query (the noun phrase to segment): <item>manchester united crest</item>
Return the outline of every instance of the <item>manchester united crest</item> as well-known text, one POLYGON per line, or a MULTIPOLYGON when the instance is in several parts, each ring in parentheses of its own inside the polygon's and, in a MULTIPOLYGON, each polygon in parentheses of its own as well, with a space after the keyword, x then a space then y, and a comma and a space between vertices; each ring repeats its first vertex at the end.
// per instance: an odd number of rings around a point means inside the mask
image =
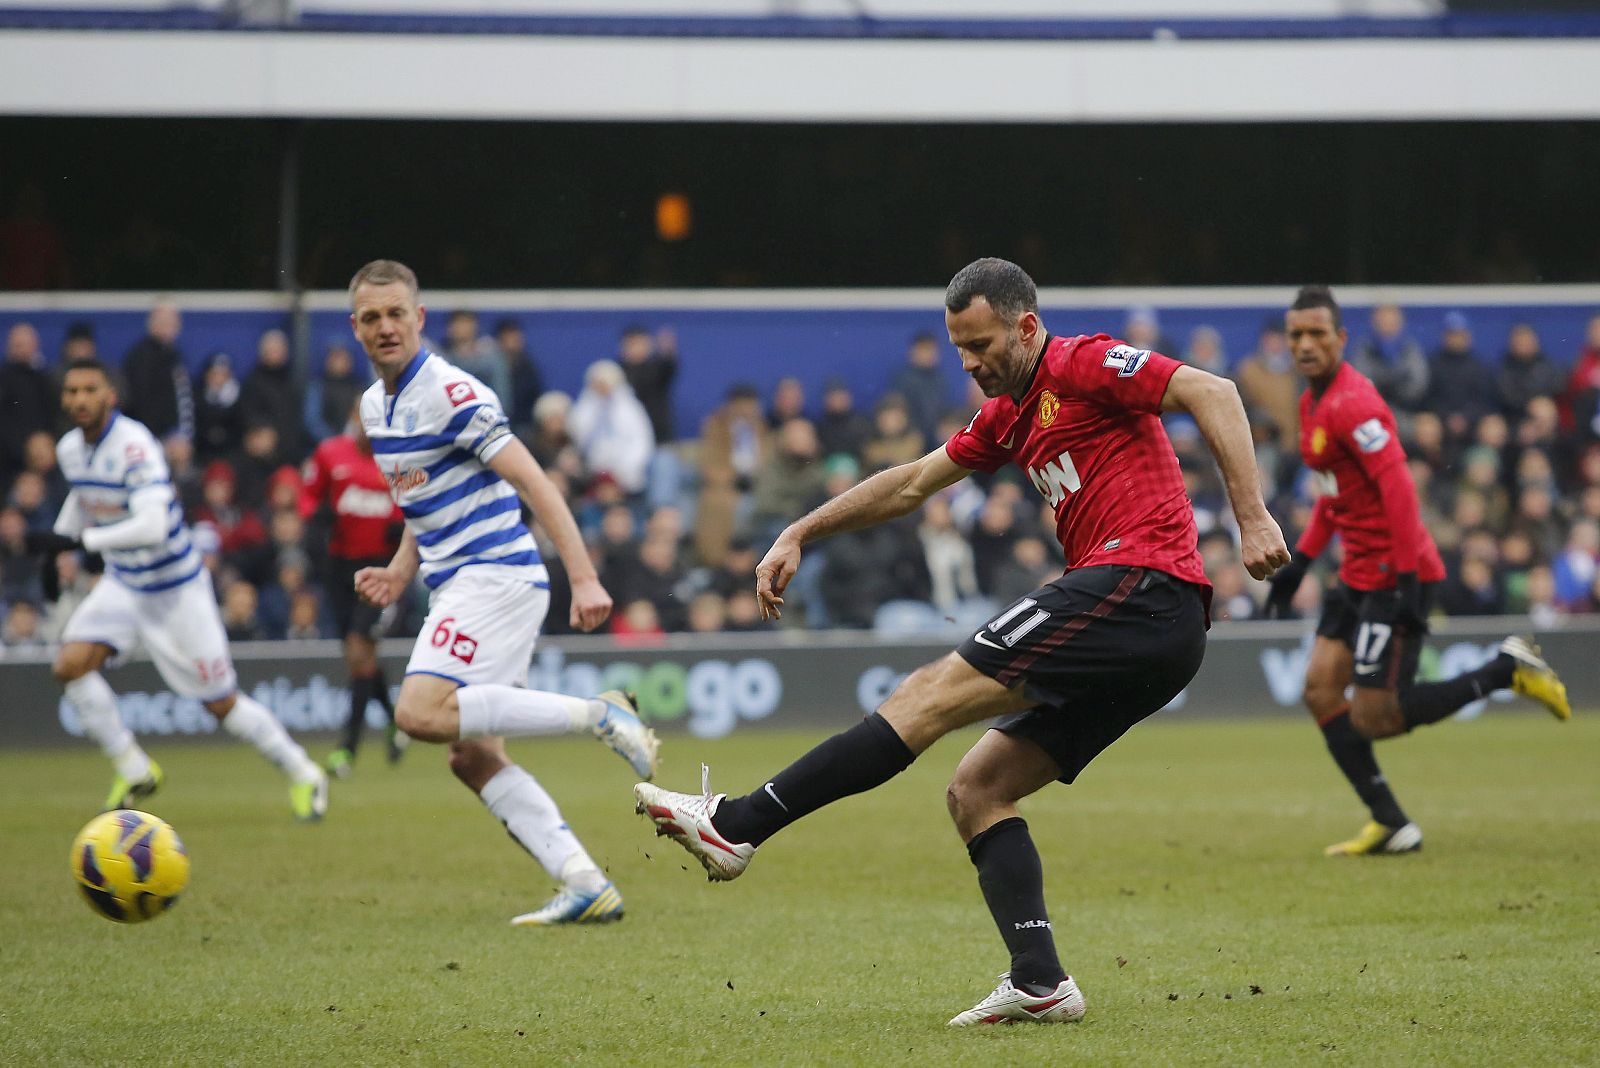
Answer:
POLYGON ((1056 418, 1060 409, 1060 402, 1056 395, 1050 390, 1045 390, 1039 400, 1037 424, 1039 428, 1047 428, 1052 425, 1056 418))
POLYGON ((1323 427, 1319 426, 1314 429, 1312 436, 1311 445, 1313 454, 1319 455, 1324 451, 1326 444, 1326 433, 1323 427))

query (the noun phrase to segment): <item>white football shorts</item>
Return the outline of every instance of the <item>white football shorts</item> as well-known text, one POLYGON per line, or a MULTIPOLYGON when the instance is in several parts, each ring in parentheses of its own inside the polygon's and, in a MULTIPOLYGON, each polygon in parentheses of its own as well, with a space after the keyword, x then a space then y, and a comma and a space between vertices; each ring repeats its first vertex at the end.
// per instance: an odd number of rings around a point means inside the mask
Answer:
POLYGON ((434 593, 405 674, 433 674, 462 685, 491 684, 526 686, 533 651, 550 603, 548 590, 529 583, 525 578, 513 578, 491 564, 466 567, 434 593))
POLYGON ((162 679, 177 696, 209 702, 227 697, 237 690, 237 679, 209 572, 202 569, 194 578, 168 590, 152 593, 136 592, 106 572, 68 620, 61 637, 62 643, 85 642, 107 645, 115 650, 114 664, 142 645, 149 653, 162 679))

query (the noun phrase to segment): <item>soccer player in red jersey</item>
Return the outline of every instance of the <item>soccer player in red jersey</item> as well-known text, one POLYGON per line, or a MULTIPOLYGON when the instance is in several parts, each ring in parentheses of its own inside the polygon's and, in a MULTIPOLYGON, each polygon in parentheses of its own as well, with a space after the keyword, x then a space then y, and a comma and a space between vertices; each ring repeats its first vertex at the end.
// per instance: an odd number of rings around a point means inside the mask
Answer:
POLYGON ((640 809, 699 858, 714 881, 741 875, 758 846, 787 825, 826 804, 885 783, 950 730, 1004 716, 964 757, 946 793, 950 812, 978 873, 980 887, 1011 956, 1011 970, 995 991, 950 1024, 1078 1020, 1084 1013, 1083 997, 1058 960, 1045 905, 1040 858, 1016 802, 1056 780, 1071 782, 1094 757, 1136 723, 1165 706, 1193 677, 1203 657, 1210 591, 1197 549, 1197 533, 1178 462, 1158 417, 1167 410, 1192 413, 1220 465, 1241 531, 1243 562, 1252 575, 1263 579, 1290 559, 1280 531, 1262 502, 1245 413, 1233 383, 1105 336, 1052 337, 1041 322, 1035 284, 1019 266, 984 258, 959 271, 945 292, 946 325, 964 368, 989 398, 967 427, 922 459, 875 475, 787 527, 757 568, 757 593, 764 615, 777 618, 807 542, 901 517, 971 473, 1016 463, 1053 509, 1068 568, 1063 576, 1011 604, 951 654, 912 673, 872 716, 818 746, 746 797, 673 793, 643 783, 634 788, 640 809))
POLYGON ((1530 642, 1516 636, 1505 639, 1495 660, 1453 679, 1430 683, 1413 682, 1425 636, 1433 584, 1446 576, 1438 551, 1424 524, 1393 416, 1371 381, 1342 359, 1347 338, 1338 304, 1325 286, 1302 287, 1285 320, 1295 363, 1309 384, 1300 401, 1300 448, 1303 461, 1318 475, 1322 493, 1289 565, 1272 578, 1267 615, 1285 615, 1308 569, 1337 532, 1344 547, 1338 586, 1327 592, 1304 684, 1304 701, 1320 727, 1331 755, 1372 815, 1355 838, 1327 847, 1329 856, 1407 853, 1421 849, 1422 831, 1406 817, 1374 758, 1372 742, 1441 720, 1495 690, 1510 687, 1544 704, 1559 720, 1571 717, 1564 685, 1530 642), (1344 697, 1353 680, 1354 699, 1344 697))
POLYGON ((377 636, 382 610, 355 594, 354 575, 365 567, 386 567, 398 547, 404 517, 390 494, 387 481, 376 461, 357 411, 353 411, 345 433, 322 441, 302 467, 301 517, 309 518, 325 505, 333 514, 328 546, 330 572, 326 586, 343 642, 343 651, 350 678, 351 705, 342 743, 326 760, 326 769, 342 778, 351 774, 369 701, 377 699, 388 717, 387 750, 391 764, 403 753, 403 736, 394 726, 394 708, 377 654, 377 636))

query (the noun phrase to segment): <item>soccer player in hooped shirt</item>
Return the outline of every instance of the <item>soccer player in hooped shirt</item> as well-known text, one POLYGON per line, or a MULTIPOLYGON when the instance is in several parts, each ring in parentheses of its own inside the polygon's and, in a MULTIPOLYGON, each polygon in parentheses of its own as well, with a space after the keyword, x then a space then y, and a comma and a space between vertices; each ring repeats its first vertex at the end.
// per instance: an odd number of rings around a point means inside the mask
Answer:
POLYGON ((1422 831, 1405 815, 1375 760, 1372 742, 1436 722, 1497 689, 1512 688, 1544 705, 1559 720, 1572 715, 1564 686, 1533 644, 1520 637, 1505 638, 1495 659, 1477 669, 1448 680, 1423 684, 1414 681, 1427 626, 1432 587, 1446 575, 1437 549, 1423 522, 1393 415, 1370 380, 1342 359, 1347 338, 1339 306, 1326 286, 1302 287, 1285 317, 1294 362, 1309 384, 1300 401, 1300 454, 1321 482, 1321 496, 1289 564, 1272 578, 1266 614, 1284 616, 1307 571, 1337 532, 1344 548, 1339 585, 1327 592, 1304 682, 1304 702, 1321 729, 1331 756, 1370 812, 1371 818, 1354 838, 1326 847, 1329 857, 1411 853, 1421 849, 1422 831), (1354 697, 1345 698, 1353 680, 1354 697))
POLYGON ((346 432, 321 442, 303 466, 299 512, 308 519, 325 505, 333 516, 328 542, 329 579, 326 586, 342 639, 350 683, 350 709, 341 745, 327 758, 326 769, 342 778, 352 773, 367 708, 376 699, 389 717, 388 756, 392 764, 403 754, 403 739, 393 721, 394 715, 387 682, 377 655, 377 636, 383 611, 358 595, 354 587, 354 575, 366 567, 385 567, 397 548, 402 514, 390 495, 388 483, 375 461, 369 441, 360 423, 359 403, 353 407, 346 432))
POLYGON ((1290 558, 1281 533, 1262 502, 1245 412, 1232 383, 1163 356, 1100 336, 1052 337, 1041 322, 1035 284, 1019 266, 986 258, 961 269, 945 291, 946 325, 964 368, 989 398, 966 429, 918 461, 878 473, 787 527, 757 568, 757 595, 765 615, 777 618, 807 542, 903 516, 969 474, 1016 463, 1053 509, 1068 568, 1064 575, 1006 608, 954 652, 910 675, 872 716, 825 742, 746 796, 711 795, 706 771, 700 795, 667 792, 644 782, 634 788, 638 808, 700 860, 713 880, 735 879, 770 836, 823 805, 885 783, 948 731, 992 717, 1003 717, 964 757, 948 790, 948 808, 978 873, 980 887, 1009 952, 1012 966, 993 993, 949 1021, 952 1026, 1019 1021, 1073 1021, 1086 1011, 1082 995, 1058 959, 1045 906, 1040 858, 1015 804, 1055 780, 1071 782, 1092 759, 1136 723, 1165 706, 1192 679, 1203 657, 1210 591, 1197 549, 1197 533, 1178 462, 1158 416, 1165 411, 1191 412, 1220 465, 1241 531, 1243 563, 1262 579, 1290 558))
POLYGON ((545 906, 511 920, 523 926, 605 922, 622 918, 622 897, 579 843, 543 786, 507 756, 502 737, 589 733, 607 744, 647 779, 656 769, 657 738, 638 718, 631 697, 615 690, 589 700, 525 688, 531 655, 549 603, 548 575, 520 511, 526 502, 556 544, 571 583, 571 625, 586 632, 602 624, 612 608, 564 499, 523 445, 512 434, 496 397, 484 384, 422 347, 424 312, 413 271, 396 261, 376 260, 359 269, 350 285, 351 323, 379 378, 361 400, 360 420, 406 522, 401 544, 387 566, 363 568, 354 575, 355 589, 378 607, 393 603, 419 574, 432 596, 397 699, 396 722, 412 739, 450 743, 449 767, 561 887, 545 906))
POLYGON ((54 670, 84 729, 114 763, 115 774, 106 809, 133 807, 160 788, 164 772, 141 748, 120 717, 114 693, 100 671, 110 660, 143 643, 163 680, 178 696, 199 700, 227 732, 251 744, 289 776, 291 809, 299 820, 320 820, 328 804, 327 778, 266 707, 240 691, 212 585, 176 499, 160 444, 144 426, 120 413, 108 370, 96 360, 81 360, 69 365, 63 377, 63 407, 75 425, 57 444, 58 463, 71 488, 52 531, 29 534, 30 549, 45 554, 45 567, 53 572, 57 553, 76 550, 104 553, 107 571, 66 623, 54 670))

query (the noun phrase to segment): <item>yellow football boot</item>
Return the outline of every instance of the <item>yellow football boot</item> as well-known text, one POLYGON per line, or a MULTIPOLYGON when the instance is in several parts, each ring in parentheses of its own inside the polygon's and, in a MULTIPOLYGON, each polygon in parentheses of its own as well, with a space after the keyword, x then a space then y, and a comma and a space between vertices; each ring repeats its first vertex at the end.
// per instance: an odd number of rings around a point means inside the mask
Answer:
POLYGON ((1512 686, 1514 691, 1544 705, 1557 720, 1565 721, 1571 718, 1572 712, 1565 685, 1551 666, 1543 660, 1538 646, 1521 637, 1513 636, 1505 639, 1499 647, 1500 652, 1511 657, 1515 662, 1512 686))
POLYGON ((1369 821, 1354 838, 1325 847, 1324 856, 1349 856, 1391 855, 1418 852, 1422 846, 1422 832, 1416 824, 1409 822, 1398 828, 1390 827, 1376 821, 1369 821))

